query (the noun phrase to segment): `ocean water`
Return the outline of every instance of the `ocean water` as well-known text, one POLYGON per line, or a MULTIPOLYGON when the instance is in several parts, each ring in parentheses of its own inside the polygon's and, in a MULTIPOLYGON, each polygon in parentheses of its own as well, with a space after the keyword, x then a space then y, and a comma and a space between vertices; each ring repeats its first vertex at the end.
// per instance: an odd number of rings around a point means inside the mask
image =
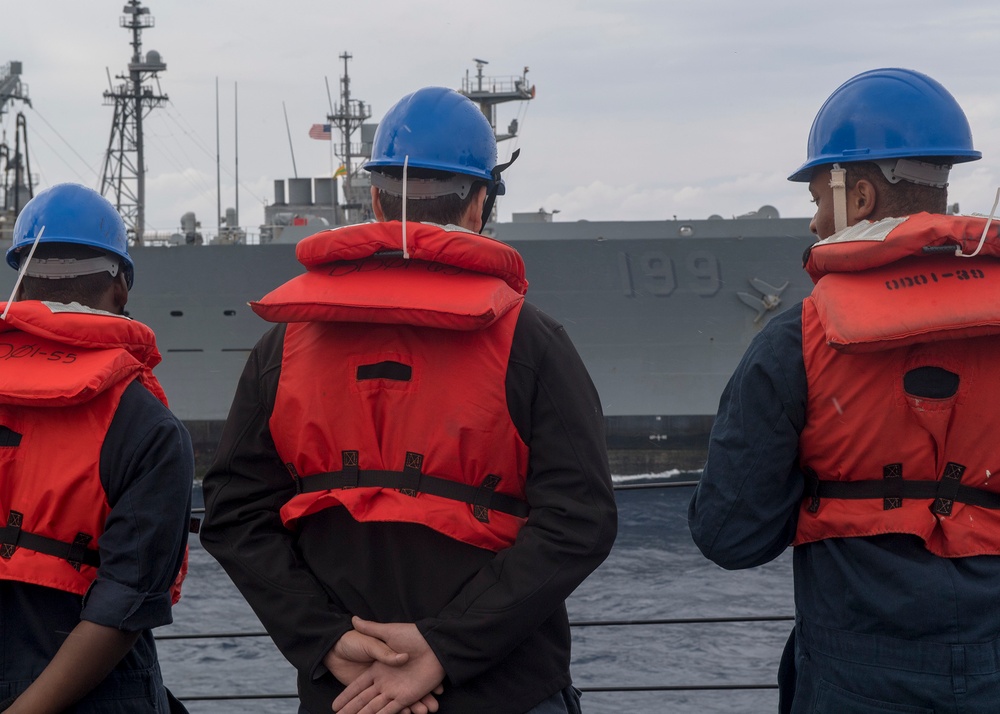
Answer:
MULTIPOLYGON (((571 621, 631 621, 670 618, 700 618, 790 615, 793 611, 790 552, 764 567, 738 572, 725 571, 704 559, 691 541, 685 519, 691 487, 617 491, 621 527, 610 558, 575 592, 568 603, 571 621)), ((191 697, 238 695, 292 695, 295 690, 295 673, 266 637, 235 637, 235 633, 262 631, 260 624, 228 578, 194 538, 191 545, 190 568, 182 600, 174 610, 174 625, 157 630, 157 635, 228 633, 224 638, 161 640, 158 644, 165 682, 193 714, 296 714, 296 699, 195 700, 191 697)), ((761 623, 642 624, 574 627, 572 674, 578 688, 619 687, 773 685, 782 648, 792 625, 789 621, 761 623)), ((698 714, 773 712, 778 708, 776 689, 648 692, 584 692, 583 707, 585 714, 618 714, 622 712, 698 714)))

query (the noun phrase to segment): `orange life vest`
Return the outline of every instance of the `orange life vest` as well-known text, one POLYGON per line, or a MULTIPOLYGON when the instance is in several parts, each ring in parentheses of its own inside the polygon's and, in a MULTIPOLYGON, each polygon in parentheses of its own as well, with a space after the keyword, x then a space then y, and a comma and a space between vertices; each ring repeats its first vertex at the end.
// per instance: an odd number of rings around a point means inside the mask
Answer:
MULTIPOLYGON (((166 405, 165 396, 151 369, 160 361, 153 334, 145 325, 124 318, 75 310, 61 305, 26 300, 12 304, 5 320, 0 323, 0 476, 0 514, 6 519, 0 535, 0 579, 21 581, 83 595, 95 578, 100 561, 97 545, 110 509, 100 478, 100 451, 124 389, 136 378, 166 405)), ((180 594, 182 572, 172 590, 175 603, 180 594)))
POLYGON ((280 511, 285 525, 293 528, 297 520, 329 507, 344 506, 358 521, 395 521, 423 524, 457 540, 494 551, 510 546, 529 512, 524 497, 529 452, 511 420, 506 402, 505 381, 512 337, 527 286, 520 257, 510 246, 471 233, 418 223, 407 224, 409 258, 403 258, 400 222, 355 225, 314 235, 298 245, 298 257, 310 269, 251 306, 258 314, 273 322, 293 322, 286 329, 281 372, 270 428, 277 451, 297 483, 299 491, 280 511))
POLYGON ((1000 457, 994 448, 996 402, 1000 387, 996 358, 1000 345, 1000 249, 996 226, 992 226, 976 258, 956 258, 956 245, 967 255, 977 250, 986 219, 923 215, 857 226, 818 244, 811 249, 806 267, 817 282, 811 296, 804 301, 802 319, 803 353, 808 384, 806 424, 800 438, 800 463, 807 476, 806 494, 799 516, 795 545, 831 538, 897 533, 919 535, 929 551, 944 558, 1000 553, 1000 457), (957 374, 955 393, 926 398, 906 392, 904 376, 927 366, 957 374))

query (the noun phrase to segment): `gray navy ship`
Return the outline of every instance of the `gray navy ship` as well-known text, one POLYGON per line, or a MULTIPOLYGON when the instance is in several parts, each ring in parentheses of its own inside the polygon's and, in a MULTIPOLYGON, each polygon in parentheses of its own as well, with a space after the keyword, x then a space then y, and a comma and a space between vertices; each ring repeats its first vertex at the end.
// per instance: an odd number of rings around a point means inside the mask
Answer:
MULTIPOLYGON (((751 339, 774 314, 807 296, 812 284, 802 267, 802 254, 813 241, 808 218, 781 218, 773 207, 764 206, 756 212, 733 218, 649 221, 558 221, 548 212, 513 214, 511 222, 491 222, 484 232, 515 247, 524 258, 529 284, 527 299, 564 324, 588 368, 602 399, 615 473, 654 472, 669 467, 699 468, 721 392, 751 339)), ((341 135, 335 150, 344 165, 343 177, 275 180, 274 202, 266 208, 259 240, 250 240, 234 220, 211 241, 203 241, 193 213, 181 217, 181 231, 165 238, 142 233, 143 188, 117 194, 127 162, 113 130, 105 166, 105 195, 116 204, 133 231, 136 278, 127 313, 153 328, 164 361, 155 369, 174 411, 190 428, 202 469, 212 457, 240 374, 252 347, 270 325, 256 316, 247 304, 304 270, 294 257, 297 240, 320 230, 365 220, 370 183, 362 167, 375 131, 369 106, 352 98, 345 54, 340 99, 321 128, 341 135)), ((506 78, 484 77, 485 60, 476 60, 477 70, 466 76, 459 91, 477 103, 496 128, 496 105, 535 97, 526 73, 506 78)), ((0 249, 6 250, 12 218, 31 192, 25 135, 24 146, 4 147, 0 154, 4 185, 6 236, 0 237, 0 249)), ((140 55, 141 4, 129 0, 135 54, 115 100, 155 101, 141 83, 166 67, 156 52, 140 55)), ((0 75, 0 112, 9 99, 28 100, 20 90, 20 63, 10 63, 0 75)), ((141 110, 129 112, 115 109, 122 135, 141 136, 141 110)), ((13 271, 0 271, 0 299, 6 299, 16 278, 13 271)), ((497 139, 516 136, 515 121, 497 139)))

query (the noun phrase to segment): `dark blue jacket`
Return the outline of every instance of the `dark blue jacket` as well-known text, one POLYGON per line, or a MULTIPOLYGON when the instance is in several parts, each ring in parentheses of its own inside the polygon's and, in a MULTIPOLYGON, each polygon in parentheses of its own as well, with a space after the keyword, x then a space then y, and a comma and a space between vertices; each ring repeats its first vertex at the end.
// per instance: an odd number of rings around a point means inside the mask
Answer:
MULTIPOLYGON (((948 681, 973 667, 980 679, 964 685, 971 693, 977 684, 990 685, 1000 697, 1000 560, 997 556, 945 559, 930 554, 915 536, 887 535, 874 537, 831 539, 796 547, 793 556, 799 674, 782 684, 786 705, 797 677, 796 707, 819 696, 833 696, 828 689, 877 692, 887 686, 886 672, 865 665, 896 666, 877 654, 898 645, 903 653, 923 652, 919 662, 896 662, 904 670, 948 669, 948 681), (834 662, 851 662, 858 667, 830 665, 823 670, 823 693, 816 681, 803 681, 804 657, 814 664, 828 654, 834 662), (851 654, 828 652, 843 645, 852 650, 851 654), (985 643, 978 649, 961 649, 969 643, 985 643), (810 641, 823 653, 805 651, 810 641), (841 675, 845 686, 828 684, 841 675), (943 657, 949 666, 937 663, 943 657)), ((798 437, 804 426, 808 393, 802 354, 801 313, 800 304, 774 317, 752 342, 721 397, 704 472, 689 507, 689 525, 695 543, 707 557, 728 570, 753 567, 774 559, 792 543, 804 487, 798 464, 798 437)), ((900 683, 901 694, 891 701, 910 704, 910 687, 900 683)), ((921 704, 934 701, 934 694, 918 694, 921 704)), ((923 681, 931 676, 925 672, 913 681, 923 681)), ((963 711, 991 711, 974 707, 963 711)))
POLYGON ((168 709, 151 629, 172 622, 169 589, 180 566, 187 542, 193 474, 193 451, 187 430, 162 403, 136 381, 124 392, 103 444, 100 465, 101 479, 111 510, 99 541, 101 563, 96 580, 84 598, 63 591, 12 581, 0 581, 0 703, 24 690, 36 679, 81 619, 131 632, 142 631, 138 640, 105 681, 70 711, 76 714, 117 714, 166 713, 168 709))

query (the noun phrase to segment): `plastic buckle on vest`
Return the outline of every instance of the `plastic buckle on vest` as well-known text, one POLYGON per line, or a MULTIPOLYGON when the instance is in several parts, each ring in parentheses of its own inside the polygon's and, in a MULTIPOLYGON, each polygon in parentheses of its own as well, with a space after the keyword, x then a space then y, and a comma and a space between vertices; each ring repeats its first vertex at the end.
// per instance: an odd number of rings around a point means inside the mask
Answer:
POLYGON ((351 451, 342 451, 342 474, 349 483, 340 488, 347 489, 359 487, 359 452, 355 450, 351 451))
POLYGON ((961 479, 966 469, 963 465, 952 462, 948 462, 938 484, 937 495, 931 507, 931 511, 937 515, 947 516, 951 515, 955 498, 957 494, 961 479))
POLYGON ((487 476, 477 489, 472 503, 474 517, 479 521, 483 523, 489 523, 489 507, 494 493, 501 480, 499 476, 488 474, 487 476))
POLYGON ((883 503, 883 510, 893 510, 902 506, 903 489, 902 470, 902 463, 894 463, 883 466, 883 473, 884 492, 883 503))
POLYGON ((415 498, 419 490, 423 455, 412 452, 406 452, 405 463, 402 478, 402 487, 399 489, 402 494, 415 498))
POLYGON ((79 571, 84 558, 87 546, 93 537, 84 533, 78 532, 69 548, 66 559, 73 568, 79 571))
POLYGON ((8 517, 4 540, 0 546, 0 557, 6 559, 10 559, 16 550, 18 542, 20 538, 23 521, 23 514, 17 511, 11 510, 8 517))

